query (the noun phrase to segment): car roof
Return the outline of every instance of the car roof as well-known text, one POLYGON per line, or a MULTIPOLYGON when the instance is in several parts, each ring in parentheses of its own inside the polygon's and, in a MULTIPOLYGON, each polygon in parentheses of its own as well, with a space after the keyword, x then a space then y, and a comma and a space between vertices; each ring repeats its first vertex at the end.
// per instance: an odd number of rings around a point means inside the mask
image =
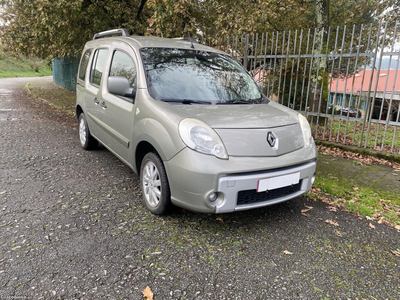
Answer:
POLYGON ((86 44, 87 47, 99 47, 108 45, 114 42, 124 42, 128 44, 136 50, 143 48, 173 48, 204 51, 215 52, 223 54, 227 54, 224 52, 216 49, 205 45, 181 38, 163 38, 151 36, 119 36, 117 37, 104 37, 89 41, 86 44))

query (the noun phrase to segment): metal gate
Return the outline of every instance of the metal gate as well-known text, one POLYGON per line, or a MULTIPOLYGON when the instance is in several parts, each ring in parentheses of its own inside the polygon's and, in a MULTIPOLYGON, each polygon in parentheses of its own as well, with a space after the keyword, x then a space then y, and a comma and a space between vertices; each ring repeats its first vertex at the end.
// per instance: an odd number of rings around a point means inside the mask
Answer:
POLYGON ((329 141, 382 151, 400 153, 400 121, 400 74, 398 74, 400 57, 400 44, 398 23, 391 29, 383 22, 377 26, 369 26, 334 28, 318 30, 301 30, 236 36, 205 40, 203 42, 227 52, 239 60, 262 87, 265 94, 271 99, 296 110, 307 117, 312 127, 314 139, 329 141))
POLYGON ((71 58, 63 57, 65 58, 54 59, 52 60, 53 80, 55 83, 68 89, 74 91, 76 90, 76 79, 79 66, 80 57, 71 58))

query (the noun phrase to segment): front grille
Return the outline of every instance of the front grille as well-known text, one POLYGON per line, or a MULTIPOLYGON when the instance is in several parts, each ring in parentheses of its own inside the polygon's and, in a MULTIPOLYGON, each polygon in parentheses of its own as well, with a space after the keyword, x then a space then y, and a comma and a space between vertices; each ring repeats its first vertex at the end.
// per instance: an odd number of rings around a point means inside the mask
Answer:
POLYGON ((287 196, 293 193, 300 191, 302 181, 298 182, 300 183, 294 185, 280 188, 272 190, 265 192, 258 192, 255 190, 250 190, 240 191, 238 194, 237 205, 243 205, 256 203, 268 201, 276 199, 282 197, 287 196))

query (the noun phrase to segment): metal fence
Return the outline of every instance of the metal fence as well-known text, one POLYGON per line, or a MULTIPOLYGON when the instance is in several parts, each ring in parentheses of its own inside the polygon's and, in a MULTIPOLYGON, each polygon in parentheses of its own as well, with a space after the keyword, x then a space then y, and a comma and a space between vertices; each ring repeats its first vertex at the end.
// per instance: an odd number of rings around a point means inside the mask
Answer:
POLYGON ((65 57, 64 58, 54 59, 52 60, 53 80, 57 84, 66 88, 70 90, 75 91, 76 87, 76 78, 79 66, 80 57, 76 57, 72 59, 65 57))
POLYGON ((318 30, 301 30, 226 37, 218 39, 205 39, 203 42, 227 52, 239 60, 262 87, 265 95, 273 100, 297 110, 307 117, 312 127, 313 135, 315 139, 335 142, 383 151, 400 153, 400 121, 400 76, 399 71, 400 52, 399 25, 389 28, 387 24, 381 23, 376 26, 369 26, 333 28, 318 30))

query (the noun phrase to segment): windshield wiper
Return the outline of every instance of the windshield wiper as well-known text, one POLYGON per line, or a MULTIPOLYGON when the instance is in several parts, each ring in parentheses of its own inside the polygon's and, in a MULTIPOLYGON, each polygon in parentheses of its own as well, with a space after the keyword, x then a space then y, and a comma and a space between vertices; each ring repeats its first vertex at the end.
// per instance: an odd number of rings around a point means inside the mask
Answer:
POLYGON ((212 103, 208 101, 195 100, 183 99, 168 99, 162 98, 161 101, 166 102, 180 103, 185 104, 207 104, 211 105, 212 103))
POLYGON ((253 103, 248 101, 242 100, 238 100, 234 101, 220 102, 216 103, 216 105, 223 105, 238 104, 253 104, 253 103))

